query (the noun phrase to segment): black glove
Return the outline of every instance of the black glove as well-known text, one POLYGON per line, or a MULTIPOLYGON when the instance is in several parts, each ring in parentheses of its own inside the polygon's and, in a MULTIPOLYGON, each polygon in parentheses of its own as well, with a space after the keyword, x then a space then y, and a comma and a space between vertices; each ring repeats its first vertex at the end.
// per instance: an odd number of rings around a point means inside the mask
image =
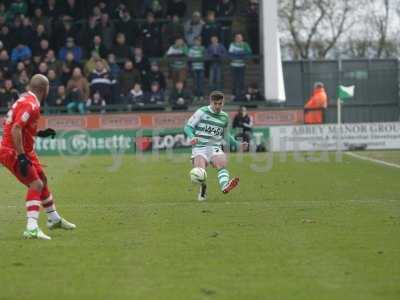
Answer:
POLYGON ((25 177, 27 176, 28 168, 32 163, 31 162, 26 156, 25 154, 20 154, 19 156, 18 154, 18 158, 19 168, 21 173, 23 177, 25 177))
POLYGON ((42 138, 51 137, 53 140, 56 134, 56 131, 55 130, 51 128, 47 128, 47 129, 40 131, 37 132, 37 136, 42 138))

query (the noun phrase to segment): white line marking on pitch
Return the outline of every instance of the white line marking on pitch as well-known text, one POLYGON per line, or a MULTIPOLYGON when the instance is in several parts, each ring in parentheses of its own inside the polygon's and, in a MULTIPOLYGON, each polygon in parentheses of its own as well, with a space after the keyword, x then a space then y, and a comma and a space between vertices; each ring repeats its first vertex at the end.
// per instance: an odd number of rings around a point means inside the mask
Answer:
MULTIPOLYGON (((249 201, 241 202, 211 202, 200 204, 196 201, 184 202, 169 202, 147 203, 117 204, 112 205, 92 204, 84 205, 86 204, 78 205, 66 204, 61 206, 64 208, 75 209, 105 208, 103 209, 112 208, 147 208, 156 207, 193 206, 203 207, 203 204, 209 204, 207 207, 236 206, 262 207, 277 208, 291 208, 314 207, 322 207, 331 206, 337 204, 355 203, 370 204, 381 204, 384 202, 396 203, 400 202, 400 199, 345 199, 333 201, 323 200, 301 201, 296 200, 289 202, 285 200, 279 201, 261 201, 247 202, 249 201)), ((19 207, 15 206, 4 206, 0 205, 0 209, 5 208, 14 208, 24 209, 24 206, 19 207)))
POLYGON ((377 159, 372 158, 349 152, 346 152, 344 153, 350 156, 358 159, 372 162, 383 165, 391 167, 398 168, 400 169, 400 165, 398 164, 392 163, 377 159))

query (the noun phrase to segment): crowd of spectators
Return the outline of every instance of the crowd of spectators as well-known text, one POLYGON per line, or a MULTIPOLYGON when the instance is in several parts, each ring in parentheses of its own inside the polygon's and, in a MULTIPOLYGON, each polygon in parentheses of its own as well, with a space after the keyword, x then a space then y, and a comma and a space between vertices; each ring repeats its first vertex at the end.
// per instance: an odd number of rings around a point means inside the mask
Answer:
POLYGON ((105 112, 108 105, 119 104, 130 110, 146 107, 157 108, 164 107, 168 103, 174 109, 185 109, 194 101, 203 101, 207 90, 223 89, 223 66, 228 61, 234 83, 232 92, 234 100, 243 101, 261 100, 246 93, 244 76, 248 57, 258 50, 258 11, 258 0, 250 0, 245 15, 249 16, 245 34, 232 31, 232 18, 238 14, 236 0, 203 0, 202 11, 190 13, 184 0, 103 1, 53 0, 12 0, 0 2, 0 108, 7 108, 25 91, 31 75, 35 73, 46 75, 50 82, 50 93, 45 105, 72 113, 105 112), (167 72, 161 71, 160 64, 166 61, 168 65, 167 72), (244 39, 244 35, 250 37, 248 44, 244 39), (187 88, 190 80, 191 88, 187 88))

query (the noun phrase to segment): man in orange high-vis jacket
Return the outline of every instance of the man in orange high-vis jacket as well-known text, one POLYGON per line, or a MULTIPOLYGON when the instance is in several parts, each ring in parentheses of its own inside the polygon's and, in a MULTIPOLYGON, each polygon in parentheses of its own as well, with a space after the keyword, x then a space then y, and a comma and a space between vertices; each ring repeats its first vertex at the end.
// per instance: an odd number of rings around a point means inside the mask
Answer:
POLYGON ((327 95, 323 83, 318 82, 314 84, 313 94, 312 95, 305 105, 304 120, 305 124, 322 124, 324 120, 324 111, 327 107, 327 95))

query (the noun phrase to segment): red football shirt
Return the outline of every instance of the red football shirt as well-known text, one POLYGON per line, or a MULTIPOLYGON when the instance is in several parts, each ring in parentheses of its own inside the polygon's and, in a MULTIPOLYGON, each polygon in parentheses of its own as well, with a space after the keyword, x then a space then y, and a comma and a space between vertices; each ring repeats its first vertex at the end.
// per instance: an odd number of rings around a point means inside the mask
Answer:
POLYGON ((5 121, 4 120, 3 133, 2 146, 15 149, 12 137, 11 130, 14 125, 18 124, 22 129, 23 147, 26 154, 30 154, 34 149, 34 144, 35 138, 37 131, 38 121, 40 117, 40 103, 37 98, 32 92, 29 92, 24 94, 16 101, 8 112, 5 121))

